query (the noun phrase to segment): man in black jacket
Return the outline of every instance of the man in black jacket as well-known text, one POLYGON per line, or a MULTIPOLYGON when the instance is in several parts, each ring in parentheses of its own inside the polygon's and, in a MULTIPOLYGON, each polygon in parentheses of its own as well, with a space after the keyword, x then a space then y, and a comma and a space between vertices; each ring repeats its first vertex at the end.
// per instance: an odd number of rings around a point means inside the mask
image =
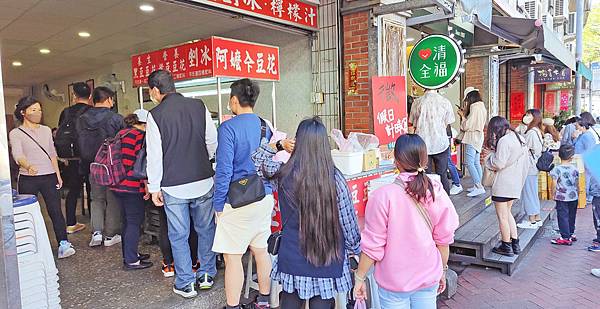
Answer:
POLYGON ((67 233, 72 234, 85 229, 85 225, 77 222, 76 215, 77 202, 82 190, 83 184, 85 181, 89 207, 91 201, 89 180, 79 173, 80 162, 79 153, 77 145, 77 139, 75 126, 78 118, 90 108, 91 89, 86 83, 82 82, 73 83, 73 89, 75 100, 74 105, 67 107, 61 112, 59 120, 59 127, 55 141, 55 145, 62 159, 67 160, 63 177, 68 192, 65 203, 67 223, 67 233))
MULTIPOLYGON (((89 174, 89 166, 93 162, 95 155, 106 138, 113 137, 122 129, 125 127, 123 117, 110 109, 114 106, 113 98, 115 94, 111 89, 105 87, 98 87, 93 91, 92 98, 94 103, 94 107, 85 112, 78 120, 77 127, 79 146, 81 158, 80 172, 85 175, 89 174)), ((121 242, 120 230, 121 226, 121 213, 120 208, 115 198, 108 188, 91 181, 91 225, 93 234, 89 245, 92 247, 103 245, 110 246, 121 242)))

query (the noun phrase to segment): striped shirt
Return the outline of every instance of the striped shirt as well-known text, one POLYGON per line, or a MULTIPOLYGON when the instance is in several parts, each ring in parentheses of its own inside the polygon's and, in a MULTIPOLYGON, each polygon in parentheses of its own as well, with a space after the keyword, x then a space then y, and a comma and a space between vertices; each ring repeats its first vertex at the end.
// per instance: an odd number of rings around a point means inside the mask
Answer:
POLYGON ((138 154, 144 145, 145 132, 135 128, 126 128, 118 132, 118 136, 123 136, 121 140, 121 144, 122 162, 126 171, 126 178, 121 182, 119 186, 110 189, 114 191, 133 193, 145 193, 145 188, 144 181, 137 179, 133 177, 133 168, 138 154))

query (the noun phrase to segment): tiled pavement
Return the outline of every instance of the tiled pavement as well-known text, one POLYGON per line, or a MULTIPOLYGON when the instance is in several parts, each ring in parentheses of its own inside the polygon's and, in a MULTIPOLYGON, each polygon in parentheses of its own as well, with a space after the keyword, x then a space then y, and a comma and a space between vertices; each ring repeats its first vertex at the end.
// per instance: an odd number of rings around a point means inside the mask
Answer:
POLYGON ((592 219, 591 207, 578 210, 577 225, 577 236, 579 241, 572 246, 558 246, 550 244, 550 240, 554 235, 554 231, 557 227, 556 220, 546 226, 543 234, 532 247, 528 255, 512 276, 501 274, 498 270, 472 266, 466 267, 459 276, 459 285, 457 294, 450 300, 439 302, 439 308, 520 308, 600 308, 600 298, 598 294, 600 286, 600 279, 590 275, 590 268, 600 268, 600 253, 587 252, 587 247, 595 236, 592 219))

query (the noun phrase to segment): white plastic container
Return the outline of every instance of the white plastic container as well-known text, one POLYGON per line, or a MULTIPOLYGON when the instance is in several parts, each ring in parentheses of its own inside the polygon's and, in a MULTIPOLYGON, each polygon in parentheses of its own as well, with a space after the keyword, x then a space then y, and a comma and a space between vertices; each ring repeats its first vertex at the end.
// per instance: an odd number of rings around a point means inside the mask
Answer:
POLYGON ((332 150, 332 155, 335 166, 345 175, 353 175, 358 174, 362 172, 363 164, 363 152, 341 152, 338 150, 332 150))

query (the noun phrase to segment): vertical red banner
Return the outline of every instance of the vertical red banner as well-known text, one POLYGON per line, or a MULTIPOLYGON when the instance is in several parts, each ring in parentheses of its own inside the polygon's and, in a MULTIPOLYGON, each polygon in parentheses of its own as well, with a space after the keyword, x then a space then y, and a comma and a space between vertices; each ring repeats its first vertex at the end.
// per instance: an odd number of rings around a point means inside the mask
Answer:
POLYGON ((556 115, 556 93, 554 92, 547 92, 545 93, 544 104, 544 115, 550 117, 552 117, 556 115))
POLYGON ((513 121, 521 120, 523 116, 525 113, 525 94, 522 92, 514 92, 510 94, 510 120, 513 121))
POLYGON ((408 132, 406 97, 406 80, 405 76, 382 76, 382 77, 372 77, 372 93, 373 111, 374 133, 379 139, 381 145, 389 144, 395 142, 399 136, 408 132))

